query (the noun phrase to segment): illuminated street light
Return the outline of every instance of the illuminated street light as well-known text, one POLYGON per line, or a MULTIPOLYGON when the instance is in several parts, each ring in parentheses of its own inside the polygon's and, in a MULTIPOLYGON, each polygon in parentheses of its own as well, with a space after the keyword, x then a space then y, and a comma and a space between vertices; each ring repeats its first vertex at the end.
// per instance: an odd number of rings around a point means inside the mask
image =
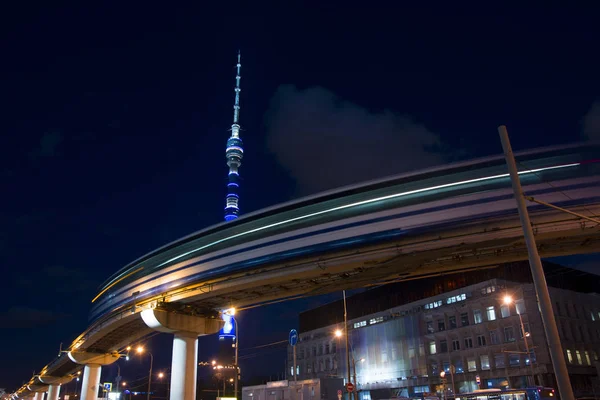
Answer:
POLYGON ((161 371, 158 375, 159 378, 163 378, 164 377, 164 373, 162 372, 161 371))
POLYGON ((127 384, 127 382, 122 382, 122 386, 124 386, 124 388, 127 384))
POLYGON ((131 346, 127 346, 126 350, 129 351, 131 350, 131 346))
POLYGON ((230 316, 234 316, 236 312, 236 309, 234 308, 230 308, 225 310, 224 309, 223 314, 225 314, 230 316))
POLYGON ((343 333, 340 329, 336 329, 335 331, 335 335, 336 337, 340 337, 344 334, 343 333))
POLYGON ((216 360, 212 360, 212 362, 211 362, 213 366, 216 365, 217 361, 216 360))
MULTIPOLYGON (((529 349, 529 346, 527 338, 530 337, 530 332, 525 331, 524 325, 521 314, 519 311, 518 307, 515 307, 515 310, 519 317, 521 332, 525 345, 527 356, 526 356, 529 360, 529 365, 531 370, 531 374, 533 382, 533 385, 535 385, 535 375, 533 367, 533 363, 531 357, 531 353, 529 349)), ((509 305, 513 303, 513 298, 509 295, 505 295, 502 302, 506 305, 509 305)))
POLYGON ((144 349, 143 346, 138 346, 136 350, 138 353, 143 353, 144 349))

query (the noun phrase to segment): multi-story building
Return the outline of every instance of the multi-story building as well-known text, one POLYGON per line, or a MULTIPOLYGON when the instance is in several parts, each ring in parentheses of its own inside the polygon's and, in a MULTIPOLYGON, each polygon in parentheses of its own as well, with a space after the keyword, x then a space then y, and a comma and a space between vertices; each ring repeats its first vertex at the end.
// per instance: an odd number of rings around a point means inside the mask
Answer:
MULTIPOLYGON (((503 387, 522 387, 534 385, 555 386, 552 365, 528 265, 523 262, 486 269, 389 285, 357 294, 348 298, 350 356, 350 373, 354 375, 362 400, 379 399, 443 391, 469 392, 476 389, 478 377, 482 388, 503 387), (446 372, 446 384, 442 387, 441 370, 446 372)), ((545 270, 565 356, 574 390, 578 396, 592 391, 592 378, 598 375, 594 364, 600 355, 600 297, 595 291, 600 291, 600 277, 552 264, 545 264, 545 270)), ((299 379, 322 377, 347 377, 345 338, 335 336, 336 329, 343 329, 343 307, 340 301, 301 313, 296 373, 299 379)), ((289 349, 289 366, 293 365, 292 353, 289 349)))

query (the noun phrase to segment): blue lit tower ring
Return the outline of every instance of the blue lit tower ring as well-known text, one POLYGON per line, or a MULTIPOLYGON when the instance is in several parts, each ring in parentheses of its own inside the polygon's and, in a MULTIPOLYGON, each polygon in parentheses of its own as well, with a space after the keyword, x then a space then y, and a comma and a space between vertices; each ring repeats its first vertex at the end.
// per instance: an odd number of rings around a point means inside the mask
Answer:
POLYGON ((236 78, 234 113, 233 123, 231 129, 231 137, 228 139, 226 147, 226 156, 227 164, 229 169, 225 213, 224 217, 226 221, 230 221, 239 217, 239 208, 238 204, 239 200, 239 170, 243 156, 243 143, 239 136, 240 129, 239 120, 239 112, 240 108, 239 103, 240 83, 241 55, 238 53, 237 71, 236 78))

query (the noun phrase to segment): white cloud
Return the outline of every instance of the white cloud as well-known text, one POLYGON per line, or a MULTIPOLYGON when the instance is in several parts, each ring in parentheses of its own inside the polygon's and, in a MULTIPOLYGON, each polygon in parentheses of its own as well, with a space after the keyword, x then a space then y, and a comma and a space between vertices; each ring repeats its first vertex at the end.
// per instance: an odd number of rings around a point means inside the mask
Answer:
POLYGON ((327 89, 316 87, 301 90, 291 85, 282 85, 272 99, 266 119, 268 147, 275 155, 279 162, 297 180, 297 193, 303 195, 371 179, 378 178, 442 163, 444 159, 439 149, 440 143, 439 136, 433 133, 410 117, 389 111, 375 112, 341 99, 327 89))

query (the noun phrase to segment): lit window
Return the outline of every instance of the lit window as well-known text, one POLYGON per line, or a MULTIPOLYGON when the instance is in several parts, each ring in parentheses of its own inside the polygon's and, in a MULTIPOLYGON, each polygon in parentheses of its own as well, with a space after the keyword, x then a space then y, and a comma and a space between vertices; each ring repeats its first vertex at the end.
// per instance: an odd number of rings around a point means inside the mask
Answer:
POLYGON ((572 354, 570 349, 568 349, 566 350, 567 354, 567 358, 569 363, 573 363, 573 359, 572 354))
POLYGON ((508 305, 502 305, 501 308, 501 314, 502 318, 506 318, 510 316, 510 309, 508 305))
POLYGON ((587 365, 591 365, 591 362, 590 358, 589 353, 588 351, 584 351, 584 353, 587 365))
POLYGON ((576 356, 578 364, 581 365, 582 363, 582 358, 579 350, 576 350, 576 356))
POLYGON ((431 341, 429 344, 429 351, 431 355, 436 354, 436 343, 435 341, 431 341))
POLYGON ((468 371, 471 372, 475 371, 477 370, 476 361, 475 359, 469 359, 468 362, 468 371))
POLYGON ((383 321, 383 317, 381 316, 379 317, 370 319, 369 324, 375 324, 383 321))
POLYGON ((487 355, 482 355, 480 356, 481 368, 483 370, 489 370, 490 368, 489 356, 487 355))
POLYGON ((480 310, 473 310, 474 322, 476 324, 482 323, 482 315, 480 310))
POLYGON ((367 321, 366 320, 364 321, 358 322, 353 324, 354 328, 358 328, 363 327, 367 325, 367 321))
POLYGON ((599 359, 597 354, 596 351, 592 351, 594 361, 598 361, 599 359))
POLYGON ((490 306, 486 308, 486 312, 487 318, 488 321, 492 321, 496 319, 495 309, 494 306, 490 306))

